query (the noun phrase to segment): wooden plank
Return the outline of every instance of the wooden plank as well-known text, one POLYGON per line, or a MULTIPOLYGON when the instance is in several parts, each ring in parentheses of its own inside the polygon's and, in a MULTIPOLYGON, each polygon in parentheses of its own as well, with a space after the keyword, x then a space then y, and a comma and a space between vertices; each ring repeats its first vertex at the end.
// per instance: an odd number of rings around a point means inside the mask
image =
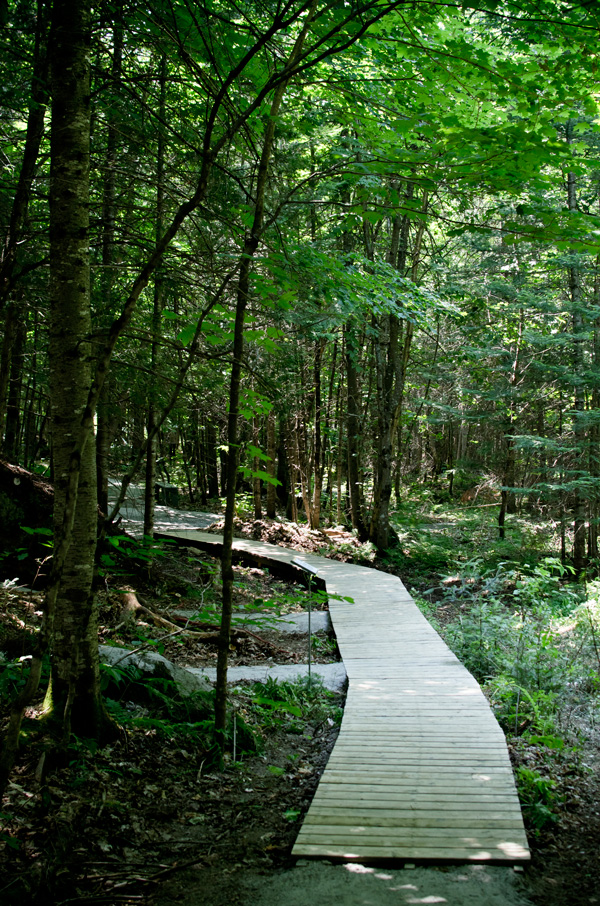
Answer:
POLYGON ((388 827, 428 827, 432 828, 471 827, 484 829, 490 827, 506 829, 512 828, 516 830, 521 827, 521 814, 518 810, 499 812, 492 810, 486 812, 484 818, 478 812, 453 812, 439 816, 427 814, 420 817, 403 809, 355 809, 350 806, 342 808, 312 808, 304 820, 305 826, 310 824, 343 826, 388 827))
POLYGON ((420 862, 437 864, 447 862, 469 862, 495 864, 525 862, 529 860, 529 852, 524 844, 517 842, 498 843, 494 846, 486 847, 477 844, 456 846, 449 843, 434 842, 430 845, 412 845, 408 843, 398 846, 388 845, 366 845, 358 841, 352 841, 345 845, 334 842, 304 843, 300 838, 293 849, 293 854, 298 857, 315 857, 327 859, 340 859, 346 861, 360 861, 365 864, 371 864, 395 862, 420 862))
POLYGON ((333 801, 344 803, 352 802, 361 807, 368 803, 375 808, 388 805, 401 805, 413 812, 424 811, 431 815, 437 814, 442 807, 445 811, 449 809, 502 808, 509 806, 518 805, 513 789, 506 789, 503 793, 497 790, 492 792, 474 790, 470 787, 465 787, 461 790, 435 789, 427 785, 417 787, 408 785, 403 786, 384 786, 372 787, 365 785, 355 784, 352 788, 338 784, 326 785, 320 784, 313 801, 318 807, 333 801))
MULTIPOLYGON (((313 565, 327 585, 330 614, 350 683, 340 733, 293 850, 293 855, 363 861, 506 862, 528 861, 529 854, 505 740, 478 685, 418 609, 398 577, 304 553, 301 557, 313 565)), ((234 541, 234 547, 265 564, 290 564, 298 552, 246 539, 234 541)), ((206 533, 181 531, 172 535, 218 550, 222 539, 206 533)))
POLYGON ((373 803, 367 801, 333 797, 325 799, 315 798, 304 820, 312 822, 315 816, 337 816, 340 821, 347 816, 353 820, 363 820, 371 816, 375 820, 385 820, 389 817, 403 826, 410 826, 410 822, 431 822, 431 826, 443 825, 447 822, 481 821, 506 819, 521 819, 520 807, 514 802, 499 802, 495 804, 488 803, 485 812, 475 807, 471 808, 462 799, 460 803, 447 802, 443 809, 439 809, 437 814, 432 814, 429 803, 424 807, 418 808, 406 800, 391 801, 382 799, 373 803))
POLYGON ((442 769, 444 765, 460 768, 464 766, 472 768, 501 768, 509 771, 512 775, 512 769, 508 760, 501 755, 491 753, 484 755, 460 758, 453 754, 438 753, 437 756, 428 752, 415 752, 401 753, 390 751, 379 752, 375 749, 370 750, 366 749, 359 753, 346 751, 342 746, 340 750, 336 748, 329 758, 328 766, 334 766, 342 762, 349 765, 361 765, 368 766, 370 771, 376 770, 378 765, 387 772, 389 765, 392 769, 424 763, 434 770, 442 769))
POLYGON ((515 833, 515 828, 477 828, 467 825, 459 829, 455 828, 448 834, 448 828, 420 827, 400 828, 374 827, 363 824, 351 826, 341 825, 316 825, 307 825, 301 834, 305 838, 315 843, 325 837, 330 843, 343 843, 355 840, 367 845, 386 845, 397 846, 403 843, 413 845, 421 843, 440 842, 444 841, 446 845, 485 846, 493 846, 501 842, 522 843, 520 832, 515 833))
POLYGON ((405 769, 395 772, 391 767, 388 773, 379 773, 375 776, 365 767, 356 766, 354 771, 348 769, 348 764, 338 767, 334 765, 328 773, 327 783, 345 787, 357 782, 363 775, 367 778, 363 787, 371 789, 383 786, 394 786, 397 790, 413 788, 417 792, 425 790, 446 790, 453 793, 475 789, 485 788, 494 793, 502 791, 514 792, 514 781, 510 771, 497 769, 484 769, 478 774, 471 769, 461 770, 457 768, 453 773, 449 766, 432 772, 425 766, 416 766, 411 769, 405 769))

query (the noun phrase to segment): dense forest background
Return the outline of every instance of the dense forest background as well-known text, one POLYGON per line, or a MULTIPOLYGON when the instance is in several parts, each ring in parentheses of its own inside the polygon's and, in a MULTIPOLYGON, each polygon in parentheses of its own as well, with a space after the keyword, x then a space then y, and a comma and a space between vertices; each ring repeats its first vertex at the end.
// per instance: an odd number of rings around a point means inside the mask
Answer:
MULTIPOLYGON (((389 514, 418 486, 432 503, 456 498, 466 505, 495 507, 500 539, 515 514, 541 523, 559 538, 561 562, 578 577, 597 575, 600 490, 600 214, 597 45, 600 17, 595 3, 495 0, 446 4, 403 0, 248 2, 38 2, 5 3, 0 9, 2 169, 0 191, 1 265, 0 445, 4 460, 51 479, 54 486, 54 548, 38 654, 15 715, 37 688, 43 653, 51 649, 51 679, 45 707, 68 730, 101 738, 112 731, 100 697, 95 590, 96 556, 119 511, 108 499, 109 478, 145 485, 145 535, 153 534, 155 485, 179 485, 192 505, 225 500, 221 674, 226 670, 231 608, 231 541, 236 508, 318 526, 343 523, 381 554, 398 542, 389 514)), ((5 573, 11 572, 18 525, 45 532, 50 524, 19 505, 20 474, 9 468, 1 496, 5 573)), ((15 754, 6 744, 3 771, 15 754)), ((224 701, 216 725, 224 728, 224 701)))
MULTIPOLYGON (((184 484, 192 501, 226 496, 229 412, 239 418, 236 443, 242 466, 236 485, 261 508, 261 484, 268 483, 264 505, 273 516, 276 496, 295 519, 300 496, 307 521, 350 521, 361 537, 385 549, 389 542, 389 504, 412 482, 434 481, 452 497, 484 483, 503 491, 500 521, 518 508, 550 514, 562 527, 564 551, 578 570, 597 556, 598 399, 598 148, 594 5, 488 3, 447 5, 396 2, 324 5, 101 4, 83 24, 89 65, 89 209, 90 323, 81 329, 81 357, 106 369, 106 347, 111 346, 111 365, 94 408, 99 504, 106 514, 107 475, 139 477, 145 465, 151 491, 158 457, 162 479, 184 484), (244 371, 239 390, 231 389, 231 358, 244 371)), ((6 459, 50 474, 52 467, 52 347, 63 340, 52 326, 48 271, 61 249, 48 230, 53 158, 61 154, 59 137, 51 144, 50 3, 13 3, 2 28, 3 128, 0 434, 6 459)), ((147 495, 147 534, 152 528, 152 493, 147 495)))

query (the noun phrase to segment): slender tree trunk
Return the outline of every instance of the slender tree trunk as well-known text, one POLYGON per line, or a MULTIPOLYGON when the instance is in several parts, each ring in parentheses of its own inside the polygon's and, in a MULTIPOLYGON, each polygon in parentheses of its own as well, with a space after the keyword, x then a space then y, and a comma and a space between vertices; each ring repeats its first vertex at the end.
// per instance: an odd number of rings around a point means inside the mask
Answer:
POLYGON ((213 423, 209 421, 206 430, 206 465, 208 489, 209 497, 215 498, 219 498, 218 467, 217 434, 216 429, 213 423))
POLYGON ((286 517, 290 522, 298 523, 297 490, 297 477, 295 431, 293 421, 289 418, 281 423, 280 434, 281 440, 279 462, 280 472, 282 479, 285 472, 285 479, 282 484, 286 491, 285 499, 286 511, 286 517))
POLYGON ((7 230, 0 249, 0 313, 3 309, 13 289, 15 267, 27 217, 31 192, 35 177, 40 146, 44 131, 45 115, 48 102, 48 72, 47 39, 49 23, 50 2, 46 0, 37 0, 37 10, 34 58, 29 107, 22 163, 7 230))
POLYGON ((20 319, 18 324, 12 352, 6 414, 6 423, 4 443, 4 448, 6 456, 9 460, 17 462, 21 459, 19 454, 21 431, 23 419, 22 404, 22 396, 24 365, 24 360, 26 348, 27 331, 26 308, 22 305, 20 319))
POLYGON ((312 529, 318 529, 320 524, 321 499, 323 482, 324 466, 322 435, 322 424, 323 412, 321 384, 322 359, 324 348, 324 341, 319 339, 315 345, 315 351, 313 375, 314 383, 315 415, 314 467, 314 483, 313 500, 310 523, 312 529))
MULTIPOLYGON (((215 732, 217 744, 222 752, 224 747, 227 709, 227 669, 231 630, 233 579, 232 549, 238 463, 238 433, 239 405, 244 344, 244 325, 253 259, 258 247, 263 226, 268 168, 273 148, 276 121, 289 80, 283 79, 275 91, 264 133, 262 150, 257 174, 253 223, 246 236, 240 264, 237 292, 229 397, 228 431, 227 484, 226 509, 224 523, 222 563, 222 579, 223 583, 221 621, 218 648, 217 673, 215 696, 215 732)), ((308 12, 302 29, 295 43, 288 65, 290 69, 299 58, 310 23, 316 8, 316 0, 314 0, 308 12)))
POLYGON ((8 456, 4 440, 6 425, 9 389, 13 350, 18 329, 20 310, 14 300, 7 308, 4 325, 4 332, 0 357, 0 449, 4 455, 8 456))
POLYGON ((360 427, 360 397, 358 375, 358 344, 356 338, 354 326, 348 323, 345 330, 346 353, 347 405, 346 427, 347 431, 347 470, 352 526, 356 531, 360 541, 367 541, 368 533, 365 525, 360 467, 360 450, 361 446, 360 427))
POLYGON ((343 521, 342 494, 343 462, 344 462, 343 443, 344 433, 343 429, 342 406, 342 380, 339 381, 336 406, 336 419, 337 437, 336 460, 336 524, 341 525, 343 521))
POLYGON ((275 482, 277 466, 276 462, 277 450, 275 428, 275 417, 274 410, 270 409, 267 419, 267 454, 269 458, 267 465, 267 472, 273 480, 267 483, 267 498, 266 503, 267 517, 271 519, 276 519, 276 486, 275 482))
POLYGON ((501 506, 498 520, 500 540, 505 538, 505 520, 506 514, 514 514, 516 510, 516 498, 514 490, 516 479, 516 451, 515 436, 516 408, 515 395, 520 373, 520 360, 523 334, 525 323, 525 313, 522 307, 520 313, 518 334, 515 354, 509 380, 509 389, 511 396, 509 407, 508 421, 505 432, 506 454, 503 479, 502 483, 504 487, 501 493, 501 506))
MULTIPOLYGON (((589 457, 589 468, 593 481, 593 493, 590 505, 588 552, 588 558, 595 561, 596 572, 600 568, 598 540, 598 522, 600 516, 598 502, 600 495, 599 485, 600 481, 600 424, 598 420, 600 416, 600 389, 596 380, 593 387, 591 405, 594 416, 594 421, 590 430, 589 457)), ((596 372, 600 374, 600 316, 594 319, 593 344, 593 360, 596 372)), ((594 278, 594 307, 597 312, 600 305, 600 254, 596 260, 596 270, 594 278)))
POLYGON ((30 469, 33 461, 33 452, 35 448, 36 430, 36 410, 38 399, 38 332, 39 321, 38 312, 34 309, 33 328, 33 339, 31 357, 30 377, 28 384, 24 420, 23 461, 25 468, 30 469))
MULTIPOLYGON (((378 318, 375 342, 375 368, 377 383, 377 437, 374 476, 373 503, 369 528, 369 539, 382 551, 389 546, 390 527, 389 520, 389 507, 393 488, 394 446, 404 393, 406 374, 413 337, 412 321, 399 319, 396 315, 390 314, 378 318)), ((388 260, 391 264, 397 263, 397 267, 401 273, 405 273, 409 233, 409 217, 396 217, 393 223, 388 260)), ((417 230, 413 251, 411 278, 416 282, 424 227, 424 221, 417 230)), ((421 210, 426 213, 429 198, 425 192, 421 210)), ((412 198, 414 188, 409 184, 406 195, 408 199, 412 198)))
MULTIPOLYGON (((161 272, 157 271, 155 276, 152 324, 151 367, 151 377, 149 387, 147 426, 147 443, 145 471, 144 520, 144 537, 153 537, 154 525, 157 441, 156 430, 156 411, 157 371, 159 360, 159 346, 160 324, 163 307, 163 282, 161 272)), ((164 212, 165 202, 164 179, 165 145, 164 127, 166 99, 166 82, 167 76, 166 57, 163 53, 160 63, 157 162, 156 183, 157 187, 156 208, 156 243, 160 240, 164 230, 164 212)))
MULTIPOLYGON (((262 519, 262 490, 260 477, 253 475, 253 492, 254 518, 258 520, 262 519)), ((260 424, 258 416, 254 414, 253 421, 253 444, 256 448, 260 449, 260 424)), ((257 455, 253 461, 253 472, 258 472, 260 468, 260 460, 257 455)))
POLYGON ((300 478, 300 482, 303 505, 308 525, 312 527, 313 518, 312 513, 312 503, 310 487, 310 483, 311 469, 306 447, 306 426, 304 421, 299 414, 295 420, 294 435, 294 456, 296 465, 300 478))
MULTIPOLYGON (((585 565, 586 525, 586 501, 584 493, 579 484, 578 476, 583 467, 586 433, 584 421, 585 398, 583 348, 583 316, 581 294, 581 287, 579 267, 575 264, 569 268, 569 289, 571 297, 574 339, 573 344, 574 404, 573 426, 575 442, 574 458, 577 465, 575 483, 573 511, 574 528, 573 551, 573 565, 577 576, 582 575, 585 565)), ((577 211, 576 181, 574 172, 569 172, 567 179, 568 205, 570 211, 577 211)), ((567 126, 567 141, 571 142, 573 125, 570 120, 567 126)))
MULTIPOLYGON (((102 223, 102 286, 105 317, 108 323, 114 315, 112 298, 114 281, 116 276, 115 259, 115 237, 117 182, 117 156, 119 127, 115 113, 109 108, 107 128, 107 145, 103 194, 102 223)), ((110 447, 113 435, 114 419, 111 403, 111 385, 110 374, 107 374, 98 402, 97 419, 96 456, 98 505, 101 513, 107 516, 109 509, 108 495, 109 461, 110 447)), ((123 28, 121 2, 115 8, 115 21, 113 27, 113 43, 112 80, 115 88, 120 83, 122 72, 123 28)), ((102 534, 106 527, 104 522, 102 526, 102 534)))

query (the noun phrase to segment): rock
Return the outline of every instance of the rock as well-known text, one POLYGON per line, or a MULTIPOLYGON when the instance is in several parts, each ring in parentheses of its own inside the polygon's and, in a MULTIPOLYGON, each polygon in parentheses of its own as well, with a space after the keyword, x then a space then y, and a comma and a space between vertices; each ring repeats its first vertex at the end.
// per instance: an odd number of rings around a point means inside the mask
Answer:
POLYGON ((133 664, 147 676, 171 679, 177 684, 180 693, 186 697, 196 692, 208 692, 212 688, 206 677, 177 666, 156 652, 152 651, 145 651, 129 652, 125 649, 116 647, 101 645, 99 649, 101 663, 113 666, 124 666, 133 664))

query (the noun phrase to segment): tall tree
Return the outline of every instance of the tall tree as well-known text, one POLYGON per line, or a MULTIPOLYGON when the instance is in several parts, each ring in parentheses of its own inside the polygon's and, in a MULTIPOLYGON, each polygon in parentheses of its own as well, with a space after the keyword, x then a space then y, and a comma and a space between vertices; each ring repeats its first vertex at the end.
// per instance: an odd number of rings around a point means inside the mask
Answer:
POLYGON ((91 35, 91 8, 78 0, 54 0, 51 39, 51 86, 52 106, 50 208, 50 283, 51 317, 49 349, 52 439, 55 487, 54 524, 55 554, 46 614, 51 642, 51 676, 45 707, 69 729, 83 736, 100 737, 106 720, 100 692, 97 632, 97 610, 94 605, 93 580, 97 525, 96 471, 93 426, 88 407, 92 370, 89 239, 90 50, 91 35))

